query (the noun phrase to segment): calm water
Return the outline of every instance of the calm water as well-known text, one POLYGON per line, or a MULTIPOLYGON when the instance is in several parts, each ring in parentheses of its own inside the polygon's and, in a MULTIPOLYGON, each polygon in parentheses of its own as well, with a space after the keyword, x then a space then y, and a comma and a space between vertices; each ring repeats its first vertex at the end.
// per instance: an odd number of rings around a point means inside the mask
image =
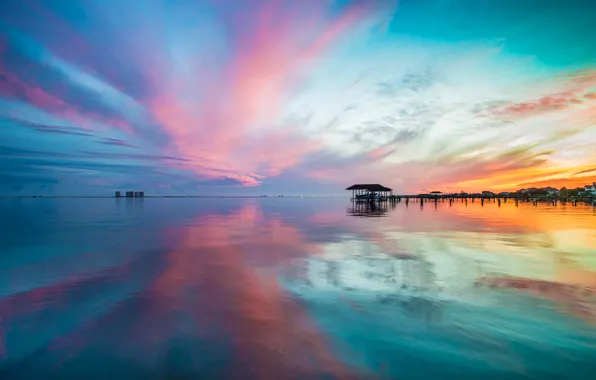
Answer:
POLYGON ((513 205, 446 203, 420 205, 412 203, 382 210, 353 209, 347 199, 0 199, 0 379, 12 379, 378 379, 593 379, 596 372, 596 211, 591 207, 513 205))

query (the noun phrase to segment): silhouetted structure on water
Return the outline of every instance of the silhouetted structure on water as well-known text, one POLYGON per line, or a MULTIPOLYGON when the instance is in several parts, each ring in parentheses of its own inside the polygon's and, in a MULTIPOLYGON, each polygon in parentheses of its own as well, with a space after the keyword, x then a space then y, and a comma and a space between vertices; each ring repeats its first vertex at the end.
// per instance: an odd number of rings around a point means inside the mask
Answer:
MULTIPOLYGON (((125 197, 128 198, 143 198, 145 195, 144 191, 126 191, 125 193, 125 197)), ((122 197, 122 192, 120 191, 116 191, 114 197, 118 198, 122 197)))
POLYGON ((393 195, 392 189, 378 184, 356 184, 345 189, 352 192, 352 199, 357 200, 375 200, 373 199, 385 200, 393 195))

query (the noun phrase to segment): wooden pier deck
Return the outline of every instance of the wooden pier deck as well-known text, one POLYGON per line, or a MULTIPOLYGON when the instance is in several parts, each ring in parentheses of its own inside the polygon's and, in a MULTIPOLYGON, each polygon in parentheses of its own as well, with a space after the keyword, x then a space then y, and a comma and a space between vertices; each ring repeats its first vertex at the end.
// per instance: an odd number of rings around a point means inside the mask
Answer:
POLYGON ((350 200, 356 202, 390 202, 421 203, 419 204, 430 203, 448 202, 451 204, 455 202, 468 203, 474 203, 479 202, 482 206, 486 203, 495 203, 499 205, 509 202, 513 202, 517 205, 520 203, 530 203, 536 206, 539 204, 549 204, 553 205, 562 204, 570 204, 573 206, 580 204, 587 204, 596 207, 596 196, 563 197, 553 196, 518 196, 514 195, 504 196, 465 195, 467 196, 452 195, 402 194, 398 195, 379 196, 374 198, 365 198, 351 197, 350 200))
POLYGON ((393 189, 377 184, 357 184, 345 189, 352 192, 351 201, 360 203, 375 202, 391 202, 420 203, 422 207, 424 203, 455 202, 473 203, 478 202, 482 205, 485 203, 496 203, 500 206, 502 203, 513 202, 517 205, 520 203, 532 203, 535 207, 539 204, 550 204, 555 205, 559 203, 564 204, 568 203, 575 207, 578 204, 588 204, 596 207, 596 195, 566 196, 562 197, 556 194, 548 194, 538 195, 514 193, 502 194, 495 194, 488 191, 481 193, 466 193, 444 194, 438 191, 425 194, 393 194, 393 189))

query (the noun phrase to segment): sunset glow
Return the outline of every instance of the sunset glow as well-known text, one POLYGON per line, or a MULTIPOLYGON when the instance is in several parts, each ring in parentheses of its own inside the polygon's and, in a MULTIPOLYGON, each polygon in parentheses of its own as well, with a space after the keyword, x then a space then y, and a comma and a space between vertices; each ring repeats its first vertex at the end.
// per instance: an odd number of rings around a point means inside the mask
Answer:
POLYGON ((543 1, 341 0, 291 0, 107 1, 60 1, 28 0, 1 2, 0 13, 0 195, 105 195, 117 190, 142 189, 151 194, 339 194, 352 183, 382 183, 398 192, 510 190, 533 186, 576 187, 596 181, 596 45, 595 3, 591 1, 543 1))

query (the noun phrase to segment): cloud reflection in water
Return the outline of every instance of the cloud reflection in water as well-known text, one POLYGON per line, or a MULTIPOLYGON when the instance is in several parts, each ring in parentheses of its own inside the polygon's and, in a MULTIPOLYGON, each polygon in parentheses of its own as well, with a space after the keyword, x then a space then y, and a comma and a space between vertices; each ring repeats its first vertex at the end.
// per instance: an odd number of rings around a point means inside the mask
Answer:
POLYGON ((345 199, 196 199, 94 200, 39 199, 35 200, 3 200, 0 209, 14 221, 2 246, 0 295, 0 377, 26 379, 45 377, 67 379, 85 373, 91 378, 165 379, 193 377, 259 379, 349 378, 467 379, 488 378, 582 378, 596 370, 596 331, 594 318, 596 265, 592 247, 596 246, 595 217, 591 208, 563 206, 547 207, 453 203, 420 209, 416 204, 388 206, 381 217, 354 217, 345 199))

